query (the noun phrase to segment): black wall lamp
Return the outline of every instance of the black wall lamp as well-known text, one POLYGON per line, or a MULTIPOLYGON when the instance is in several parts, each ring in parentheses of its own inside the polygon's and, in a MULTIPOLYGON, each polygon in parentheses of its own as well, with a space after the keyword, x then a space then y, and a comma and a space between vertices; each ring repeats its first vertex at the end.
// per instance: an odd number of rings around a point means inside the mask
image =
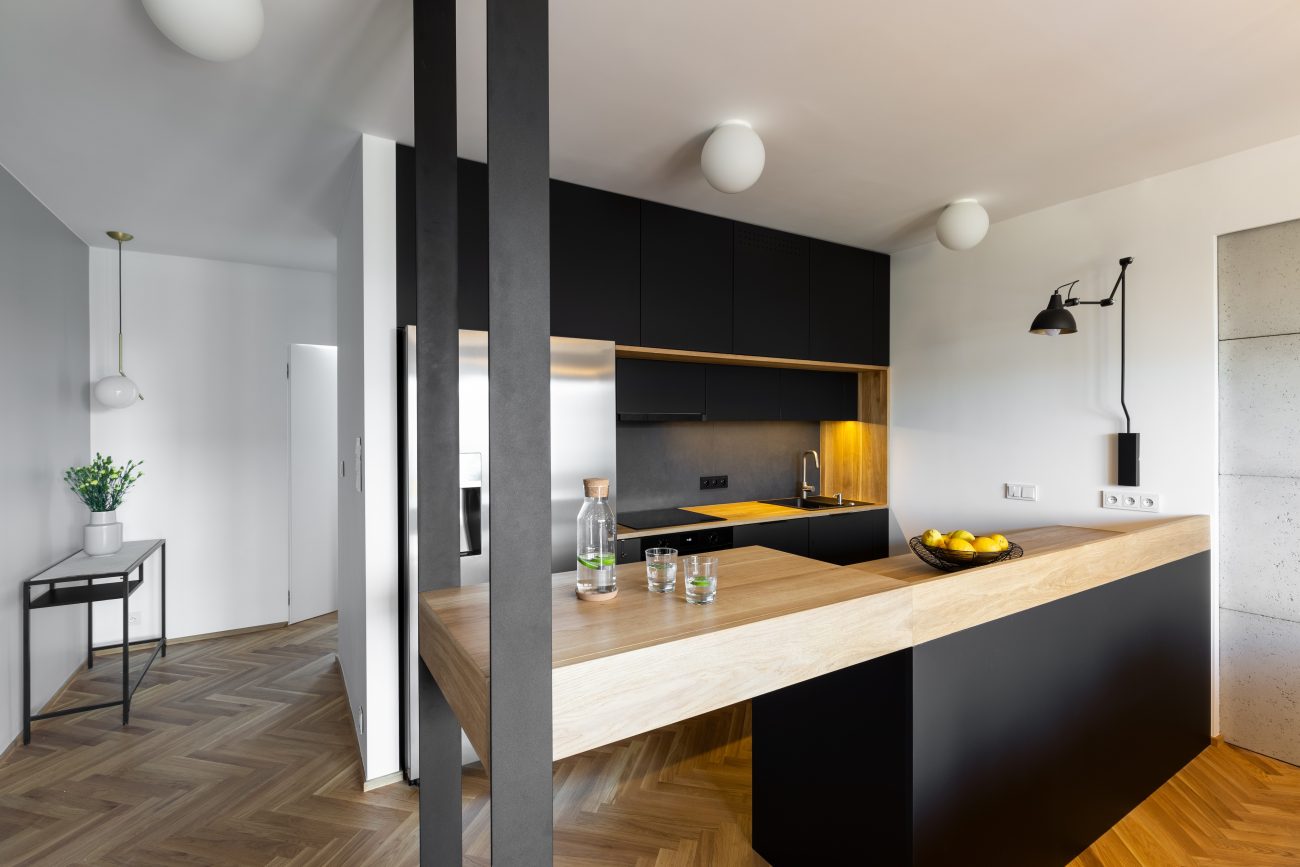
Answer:
POLYGON ((1119 292, 1121 312, 1121 365, 1120 398, 1126 422, 1126 430, 1118 435, 1118 484, 1122 486, 1138 486, 1140 482, 1140 435, 1131 431, 1131 418, 1125 402, 1126 356, 1125 293, 1127 268, 1134 262, 1133 257, 1126 257, 1119 260, 1121 271, 1109 296, 1098 301, 1083 301, 1071 296, 1078 279, 1058 287, 1050 298, 1047 308, 1038 313, 1030 327, 1030 333, 1052 336, 1076 333, 1077 327, 1073 314, 1067 309, 1081 304, 1105 307, 1113 306, 1119 292), (1067 296, 1062 300, 1060 288, 1067 288, 1067 296))

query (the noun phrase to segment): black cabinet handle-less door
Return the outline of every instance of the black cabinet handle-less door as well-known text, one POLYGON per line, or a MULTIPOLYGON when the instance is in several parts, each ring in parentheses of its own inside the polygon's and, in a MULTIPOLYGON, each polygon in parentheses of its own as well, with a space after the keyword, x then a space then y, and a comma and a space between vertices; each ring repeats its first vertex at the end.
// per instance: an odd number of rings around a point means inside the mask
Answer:
POLYGON ((637 199, 558 181, 551 181, 551 334, 558 336, 608 340, 629 346, 640 342, 640 203, 637 199))
POLYGON ((744 355, 809 359, 809 238, 736 222, 734 230, 734 286, 733 353, 744 355))
POLYGON ((810 287, 809 292, 810 358, 817 360, 887 365, 889 346, 889 256, 813 239, 810 248, 810 287))
POLYGON ((727 353, 732 352, 732 221, 655 203, 641 202, 641 346, 727 353))

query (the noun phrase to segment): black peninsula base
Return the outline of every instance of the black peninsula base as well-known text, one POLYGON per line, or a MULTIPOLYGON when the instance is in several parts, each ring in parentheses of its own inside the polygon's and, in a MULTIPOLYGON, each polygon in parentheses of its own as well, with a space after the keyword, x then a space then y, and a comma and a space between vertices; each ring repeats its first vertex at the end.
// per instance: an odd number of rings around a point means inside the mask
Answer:
POLYGON ((758 698, 753 701, 753 847, 773 865, 995 865, 1001 867, 1063 865, 1076 856, 1208 745, 1210 726, 1210 555, 1202 553, 758 698))

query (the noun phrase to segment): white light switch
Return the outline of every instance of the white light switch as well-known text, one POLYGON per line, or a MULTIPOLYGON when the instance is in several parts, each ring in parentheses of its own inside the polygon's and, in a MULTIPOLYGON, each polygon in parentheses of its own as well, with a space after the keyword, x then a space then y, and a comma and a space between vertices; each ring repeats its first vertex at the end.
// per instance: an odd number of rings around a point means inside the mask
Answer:
POLYGON ((1038 497, 1037 484, 1010 483, 1006 483, 1004 496, 1006 499, 1028 501, 1037 501, 1038 497))

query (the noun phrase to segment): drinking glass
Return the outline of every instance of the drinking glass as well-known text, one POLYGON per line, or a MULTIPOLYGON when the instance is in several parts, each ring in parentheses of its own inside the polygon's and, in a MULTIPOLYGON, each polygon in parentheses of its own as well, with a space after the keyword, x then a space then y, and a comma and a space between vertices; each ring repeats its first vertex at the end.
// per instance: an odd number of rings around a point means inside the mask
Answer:
POLYGON ((645 558, 648 590, 652 592, 669 593, 675 589, 677 570, 678 566, 676 560, 678 552, 675 548, 650 548, 645 551, 645 558))
POLYGON ((716 597, 719 561, 717 556, 691 555, 681 559, 684 572, 686 602, 693 604, 705 604, 712 603, 716 597))

